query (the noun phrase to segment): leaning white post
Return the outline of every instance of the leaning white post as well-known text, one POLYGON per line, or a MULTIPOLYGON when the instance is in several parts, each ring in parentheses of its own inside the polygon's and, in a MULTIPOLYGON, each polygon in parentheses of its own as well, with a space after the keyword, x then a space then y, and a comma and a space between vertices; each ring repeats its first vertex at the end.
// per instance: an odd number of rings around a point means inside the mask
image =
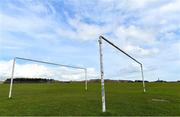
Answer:
POLYGON ((13 83, 14 71, 15 67, 16 57, 15 59, 14 57, 12 70, 11 79, 9 92, 9 98, 13 97, 12 96, 12 87, 13 83))
POLYGON ((104 78, 103 64, 103 60, 102 47, 102 40, 100 36, 98 42, 99 40, 99 46, 100 60, 100 71, 101 83, 101 87, 102 101, 102 112, 106 112, 106 107, 105 98, 105 93, 104 84, 104 80, 103 76, 104 78))
POLYGON ((85 69, 85 90, 87 90, 87 69, 85 69))
POLYGON ((140 63, 141 71, 142 78, 143 84, 143 89, 145 93, 146 91, 144 79, 143 69, 143 65, 141 64, 140 63))

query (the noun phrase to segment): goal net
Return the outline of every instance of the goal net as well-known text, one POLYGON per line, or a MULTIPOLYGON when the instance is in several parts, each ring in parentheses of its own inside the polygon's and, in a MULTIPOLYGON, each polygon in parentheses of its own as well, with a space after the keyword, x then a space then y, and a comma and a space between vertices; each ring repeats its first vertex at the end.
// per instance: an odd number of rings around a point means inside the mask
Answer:
POLYGON ((72 82, 72 81, 84 82, 85 84, 85 90, 87 90, 87 70, 86 68, 69 65, 60 64, 56 63, 43 61, 26 58, 15 57, 13 61, 11 76, 11 78, 7 79, 6 82, 10 83, 9 96, 10 99, 12 97, 13 85, 15 83, 51 83, 72 82))

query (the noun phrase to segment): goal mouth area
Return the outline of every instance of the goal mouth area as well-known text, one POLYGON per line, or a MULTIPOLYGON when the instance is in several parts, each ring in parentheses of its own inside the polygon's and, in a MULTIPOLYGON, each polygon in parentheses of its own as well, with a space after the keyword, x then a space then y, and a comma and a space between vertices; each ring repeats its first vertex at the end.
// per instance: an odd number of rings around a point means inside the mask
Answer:
MULTIPOLYGON (((11 78, 7 80, 10 82, 9 97, 10 99, 12 96, 12 91, 14 79, 14 75, 16 71, 16 64, 17 60, 19 60, 31 62, 42 64, 50 65, 55 66, 66 68, 70 68, 79 71, 77 70, 81 70, 84 75, 81 77, 84 77, 84 80, 81 81, 85 83, 85 90, 87 90, 87 69, 82 67, 75 66, 62 64, 55 63, 44 61, 36 60, 27 58, 15 57, 13 61, 11 76, 11 78)), ((31 77, 33 79, 29 80, 28 79, 30 77, 26 77, 27 79, 23 79, 23 83, 24 81, 28 82, 32 82, 35 83, 33 82, 38 81, 38 83, 53 82, 58 82, 57 80, 49 79, 50 78, 46 78, 44 79, 48 79, 50 80, 44 80, 43 81, 44 77, 42 78, 36 79, 38 78, 31 77)), ((19 79, 15 79, 15 83, 16 81, 18 82, 22 82, 22 78, 21 80, 19 79)), ((65 75, 63 76, 61 77, 63 78, 68 76, 68 77, 70 76, 66 75, 65 75)), ((69 81, 73 81, 70 79, 69 77, 69 81)), ((61 72, 61 69, 57 69, 60 70, 61 72)), ((29 71, 31 71, 30 69, 29 71)), ((47 75, 46 77, 48 77, 47 75)), ((33 70, 33 67, 32 68, 33 70)), ((64 83, 64 80, 63 81, 64 83)))
POLYGON ((105 94, 105 90, 104 86, 105 88, 104 78, 105 74, 104 76, 104 65, 103 61, 104 63, 103 58, 103 50, 102 46, 103 42, 105 42, 113 48, 114 48, 120 52, 121 53, 122 53, 128 57, 132 60, 136 62, 139 66, 141 71, 142 82, 143 92, 146 92, 145 84, 144 79, 144 77, 143 64, 133 57, 120 48, 112 42, 110 41, 106 38, 101 35, 101 37, 100 35, 98 40, 99 44, 99 55, 100 59, 99 57, 100 61, 100 73, 101 83, 101 87, 102 103, 102 112, 106 112, 106 105, 105 94))

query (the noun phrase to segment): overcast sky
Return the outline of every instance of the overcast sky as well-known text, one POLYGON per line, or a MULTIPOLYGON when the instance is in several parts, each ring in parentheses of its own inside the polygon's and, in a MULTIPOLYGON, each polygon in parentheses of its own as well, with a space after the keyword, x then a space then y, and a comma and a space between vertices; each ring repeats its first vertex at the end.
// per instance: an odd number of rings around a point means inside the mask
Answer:
MULTIPOLYGON (((157 80, 158 77, 163 80, 180 80, 180 0, 3 0, 0 4, 0 80, 10 76, 12 64, 12 59, 16 56, 71 65, 79 66, 88 68, 89 78, 97 78, 99 73, 99 50, 97 41, 99 36, 103 35, 134 57, 143 63, 145 72, 145 80, 157 80)), ((135 63, 116 51, 108 45, 104 43, 104 54, 105 72, 106 78, 119 79, 140 79, 139 66, 135 63)), ((83 79, 83 73, 73 71, 66 68, 52 68, 49 66, 30 62, 25 64, 21 61, 17 61, 17 65, 15 73, 16 76, 35 77, 50 76, 56 79, 61 79, 76 80, 83 79)))

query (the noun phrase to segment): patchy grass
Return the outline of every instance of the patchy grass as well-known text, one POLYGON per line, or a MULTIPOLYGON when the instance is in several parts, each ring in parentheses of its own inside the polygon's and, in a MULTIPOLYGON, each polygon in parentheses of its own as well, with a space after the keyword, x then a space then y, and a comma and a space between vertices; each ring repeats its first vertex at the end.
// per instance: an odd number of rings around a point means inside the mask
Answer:
POLYGON ((0 84, 0 115, 31 115, 29 116, 37 115, 42 116, 49 115, 53 116, 54 115, 92 115, 90 116, 97 115, 105 116, 120 115, 124 115, 129 116, 133 115, 140 116, 148 115, 169 116, 174 116, 172 115, 180 116, 180 83, 146 83, 147 88, 147 92, 143 94, 142 83, 105 83, 107 113, 101 113, 101 90, 100 83, 89 83, 88 87, 88 91, 84 91, 84 84, 80 83, 68 83, 66 84, 15 84, 13 88, 13 98, 8 100, 8 95, 9 85, 5 84, 0 84), (166 100, 168 101, 161 101, 166 100))

